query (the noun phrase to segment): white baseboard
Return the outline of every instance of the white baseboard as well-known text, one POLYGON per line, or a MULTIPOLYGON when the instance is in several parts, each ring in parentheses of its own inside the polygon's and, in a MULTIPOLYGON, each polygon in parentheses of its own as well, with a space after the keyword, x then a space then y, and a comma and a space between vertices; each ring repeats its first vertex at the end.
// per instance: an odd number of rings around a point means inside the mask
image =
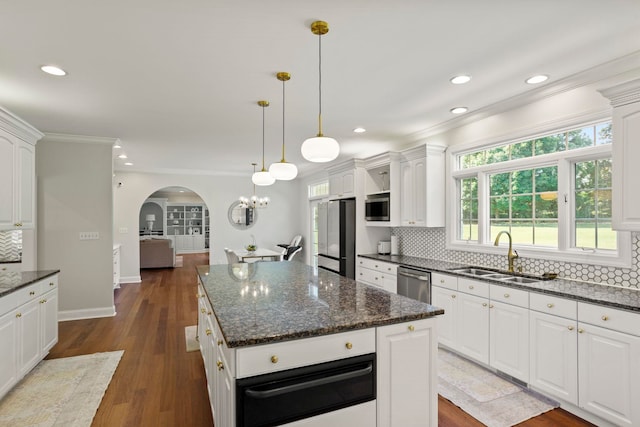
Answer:
POLYGON ((119 282, 120 284, 127 283, 141 283, 141 276, 139 275, 135 276, 131 276, 121 277, 119 282))
POLYGON ((97 308, 77 310, 59 311, 58 316, 58 321, 66 321, 86 319, 109 317, 115 316, 116 314, 115 306, 110 306, 112 307, 97 308))

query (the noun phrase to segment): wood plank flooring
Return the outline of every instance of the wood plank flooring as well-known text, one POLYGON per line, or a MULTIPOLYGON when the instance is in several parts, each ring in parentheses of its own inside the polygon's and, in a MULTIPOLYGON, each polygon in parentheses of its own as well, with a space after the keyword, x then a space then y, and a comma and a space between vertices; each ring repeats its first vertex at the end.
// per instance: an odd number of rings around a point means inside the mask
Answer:
MULTIPOLYGON (((150 427, 164 426, 211 427, 213 423, 210 411, 202 361, 199 352, 185 352, 184 327, 197 324, 197 302, 195 297, 197 286, 196 265, 208 264, 208 254, 183 255, 183 268, 141 270, 142 284, 124 284, 115 293, 117 316, 109 318, 61 322, 59 326, 59 341, 47 358, 55 358, 109 351, 126 350, 103 399, 91 426, 111 427, 123 426, 150 427)), ((593 425, 560 409, 556 409, 522 423, 520 427, 567 426, 589 426, 593 425)), ((443 427, 476 426, 483 425, 446 399, 439 397, 439 425, 443 427)))

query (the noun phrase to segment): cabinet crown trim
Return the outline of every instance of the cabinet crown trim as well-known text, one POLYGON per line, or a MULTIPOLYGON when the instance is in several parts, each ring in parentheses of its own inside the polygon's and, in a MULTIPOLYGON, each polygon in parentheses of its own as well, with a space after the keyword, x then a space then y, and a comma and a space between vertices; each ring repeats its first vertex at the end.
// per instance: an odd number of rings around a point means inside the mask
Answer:
POLYGON ((603 96, 609 99, 613 107, 617 107, 640 101, 640 79, 637 79, 599 91, 603 96))

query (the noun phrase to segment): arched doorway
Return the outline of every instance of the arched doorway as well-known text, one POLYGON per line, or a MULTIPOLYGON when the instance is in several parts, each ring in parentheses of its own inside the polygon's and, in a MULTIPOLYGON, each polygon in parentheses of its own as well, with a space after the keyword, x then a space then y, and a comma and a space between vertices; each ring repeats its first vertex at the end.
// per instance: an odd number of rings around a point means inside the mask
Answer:
POLYGON ((183 255, 208 253, 210 244, 210 225, 209 210, 205 202, 196 192, 184 187, 173 186, 161 188, 149 195, 142 205, 139 212, 140 260, 140 268, 181 267, 183 255))

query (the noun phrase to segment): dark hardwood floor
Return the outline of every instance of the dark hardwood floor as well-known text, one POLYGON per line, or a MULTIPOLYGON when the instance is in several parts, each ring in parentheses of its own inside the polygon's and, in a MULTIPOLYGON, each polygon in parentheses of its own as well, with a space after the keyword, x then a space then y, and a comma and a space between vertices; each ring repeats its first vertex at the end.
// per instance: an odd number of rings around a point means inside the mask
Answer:
MULTIPOLYGON (((47 358, 55 358, 109 351, 124 350, 124 354, 95 416, 92 426, 166 426, 209 427, 213 424, 209 406, 203 365, 199 352, 185 352, 184 327, 197 323, 197 303, 195 295, 197 290, 196 265, 208 264, 208 254, 183 255, 183 268, 142 270, 142 284, 123 284, 121 289, 115 291, 116 317, 64 322, 59 323, 59 341, 47 358)), ((520 427, 567 426, 589 426, 593 425, 558 408, 522 423, 520 427)), ((439 425, 445 427, 483 425, 446 399, 439 397, 439 425)))

